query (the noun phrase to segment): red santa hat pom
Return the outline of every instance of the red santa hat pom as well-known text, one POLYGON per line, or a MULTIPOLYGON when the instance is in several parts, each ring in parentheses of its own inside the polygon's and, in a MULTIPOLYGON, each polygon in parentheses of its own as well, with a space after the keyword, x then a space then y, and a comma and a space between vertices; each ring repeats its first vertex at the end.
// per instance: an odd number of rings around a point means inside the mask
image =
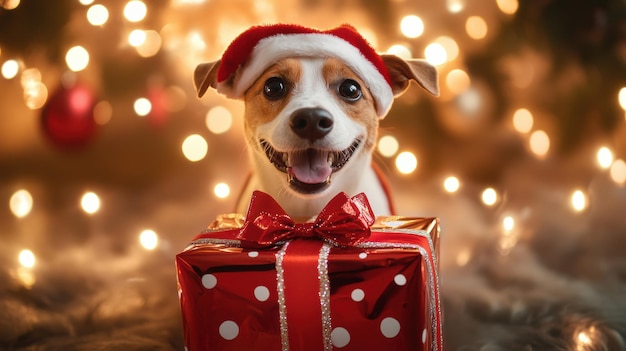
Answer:
POLYGON ((381 58, 365 39, 352 26, 345 24, 333 29, 324 31, 291 24, 277 24, 273 25, 254 26, 239 35, 229 46, 222 56, 221 62, 217 75, 217 91, 229 97, 234 98, 242 97, 245 92, 267 68, 282 58, 291 57, 335 57, 344 61, 366 83, 376 102, 377 113, 381 118, 387 113, 393 100, 393 95, 389 73, 381 58))

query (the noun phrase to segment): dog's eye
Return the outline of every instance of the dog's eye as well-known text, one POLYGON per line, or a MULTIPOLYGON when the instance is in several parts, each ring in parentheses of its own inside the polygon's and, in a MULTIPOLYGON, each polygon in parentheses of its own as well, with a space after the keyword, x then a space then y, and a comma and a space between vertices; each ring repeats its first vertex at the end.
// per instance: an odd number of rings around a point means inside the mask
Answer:
POLYGON ((362 94, 360 85, 355 81, 351 79, 346 79, 339 85, 338 90, 339 95, 345 99, 349 101, 356 101, 361 98, 362 94))
POLYGON ((265 82, 264 89, 264 94, 267 98, 272 99, 278 99, 282 97, 286 94, 286 84, 281 78, 277 77, 271 77, 265 82))

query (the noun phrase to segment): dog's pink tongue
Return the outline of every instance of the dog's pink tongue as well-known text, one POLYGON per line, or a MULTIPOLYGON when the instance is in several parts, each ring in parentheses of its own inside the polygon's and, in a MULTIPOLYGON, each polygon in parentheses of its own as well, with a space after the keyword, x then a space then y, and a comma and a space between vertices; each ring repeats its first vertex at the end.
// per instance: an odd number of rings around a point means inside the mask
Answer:
POLYGON ((298 181, 309 184, 315 184, 325 182, 333 171, 327 161, 328 157, 327 153, 310 149, 306 151, 294 153, 290 156, 290 172, 298 181))

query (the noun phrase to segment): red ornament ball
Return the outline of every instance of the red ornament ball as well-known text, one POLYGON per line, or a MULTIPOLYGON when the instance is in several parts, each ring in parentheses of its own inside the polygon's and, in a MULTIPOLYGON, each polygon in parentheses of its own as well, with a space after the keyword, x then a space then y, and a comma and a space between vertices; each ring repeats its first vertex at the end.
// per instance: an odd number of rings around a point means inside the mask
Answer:
POLYGON ((97 125, 94 119, 93 111, 96 103, 94 95, 90 89, 81 85, 75 85, 69 88, 66 88, 62 86, 51 96, 43 108, 41 114, 41 123, 45 135, 54 145, 64 149, 76 149, 84 146, 90 142, 95 134, 97 129, 97 125))

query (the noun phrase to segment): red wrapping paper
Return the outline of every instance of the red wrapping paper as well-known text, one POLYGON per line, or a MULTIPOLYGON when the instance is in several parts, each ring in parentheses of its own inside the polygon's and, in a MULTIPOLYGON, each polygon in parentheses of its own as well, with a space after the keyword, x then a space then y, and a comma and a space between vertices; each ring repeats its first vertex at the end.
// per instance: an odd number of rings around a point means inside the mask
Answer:
POLYGON ((187 350, 343 350, 442 350, 441 319, 436 257, 439 233, 438 220, 433 218, 381 217, 369 228, 374 220, 367 208, 362 209, 363 198, 348 205, 334 204, 343 211, 329 213, 322 210, 315 225, 293 222, 266 194, 254 194, 252 202, 260 203, 258 212, 249 211, 244 222, 242 215, 223 215, 204 232, 197 236, 187 248, 176 256, 179 292, 187 350), (330 232, 318 233, 319 228, 329 228, 330 232), (332 233, 338 228, 344 228, 342 233, 332 233))

